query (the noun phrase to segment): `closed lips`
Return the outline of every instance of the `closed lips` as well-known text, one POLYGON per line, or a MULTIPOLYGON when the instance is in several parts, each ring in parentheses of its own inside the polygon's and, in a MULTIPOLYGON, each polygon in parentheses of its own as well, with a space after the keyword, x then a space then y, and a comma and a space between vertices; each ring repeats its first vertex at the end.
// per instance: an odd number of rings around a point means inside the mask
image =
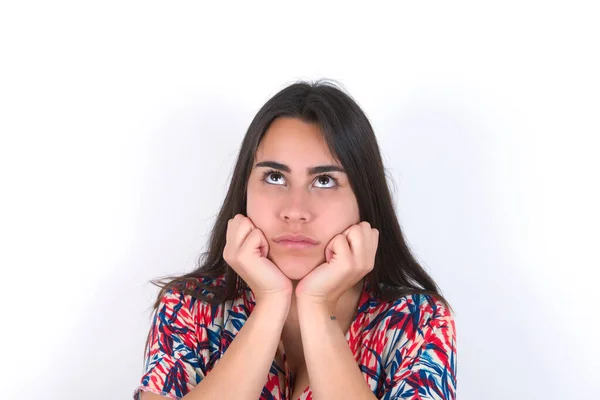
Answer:
POLYGON ((310 237, 302 235, 291 235, 287 234, 289 235, 282 235, 274 239, 275 242, 280 242, 284 241, 293 242, 303 242, 311 244, 316 244, 319 242, 318 241, 310 237))

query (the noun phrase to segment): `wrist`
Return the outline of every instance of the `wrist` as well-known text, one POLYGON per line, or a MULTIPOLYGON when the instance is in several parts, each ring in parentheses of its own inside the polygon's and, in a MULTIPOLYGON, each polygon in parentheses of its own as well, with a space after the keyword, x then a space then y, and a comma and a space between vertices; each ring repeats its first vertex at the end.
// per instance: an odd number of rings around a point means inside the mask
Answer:
POLYGON ((336 302, 328 299, 324 297, 307 295, 303 295, 301 296, 297 296, 297 299, 296 299, 298 311, 300 313, 305 311, 311 314, 323 314, 334 315, 336 308, 336 302))
POLYGON ((275 319, 280 319, 283 323, 288 315, 291 304, 291 295, 279 294, 274 294, 270 295, 263 295, 256 299, 256 304, 253 312, 264 314, 272 320, 275 319))
MULTIPOLYGON (((325 302, 317 301, 314 299, 305 298, 296 302, 299 324, 302 332, 315 332, 317 331, 322 332, 322 329, 339 328, 339 322, 335 313, 335 308, 325 302)), ((304 333, 303 334, 303 341, 304 339, 304 333)))

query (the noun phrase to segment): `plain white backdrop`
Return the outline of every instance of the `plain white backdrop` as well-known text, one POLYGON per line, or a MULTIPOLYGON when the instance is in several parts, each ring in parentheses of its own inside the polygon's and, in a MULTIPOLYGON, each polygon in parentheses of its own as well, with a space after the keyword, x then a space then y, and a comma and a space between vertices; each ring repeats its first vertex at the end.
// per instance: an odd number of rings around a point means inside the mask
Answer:
POLYGON ((373 124, 386 162, 402 227, 414 252, 442 289, 456 311, 458 338, 458 399, 597 399, 600 393, 598 291, 600 93, 597 10, 589 3, 567 2, 430 2, 417 4, 329 2, 174 3, 74 2, 17 2, 0 5, 0 265, 2 269, 0 389, 5 399, 129 399, 142 374, 143 346, 150 322, 150 308, 157 292, 147 281, 164 275, 190 272, 203 249, 224 195, 239 144, 253 116, 268 98, 294 80, 326 77, 340 81, 363 108, 373 124))

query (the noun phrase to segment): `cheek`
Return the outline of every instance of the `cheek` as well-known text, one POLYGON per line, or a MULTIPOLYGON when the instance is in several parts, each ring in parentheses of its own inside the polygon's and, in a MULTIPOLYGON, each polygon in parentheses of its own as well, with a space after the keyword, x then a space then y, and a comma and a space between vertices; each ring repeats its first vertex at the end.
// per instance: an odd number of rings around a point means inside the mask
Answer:
POLYGON ((269 222, 272 218, 272 212, 273 208, 272 201, 269 196, 267 196, 254 188, 249 187, 247 194, 247 203, 246 207, 247 217, 251 219, 255 226, 263 230, 268 229, 269 222))
POLYGON ((352 225, 359 223, 359 210, 355 199, 349 198, 328 202, 322 210, 321 219, 322 223, 321 224, 322 232, 330 239, 342 232, 347 228, 352 225))

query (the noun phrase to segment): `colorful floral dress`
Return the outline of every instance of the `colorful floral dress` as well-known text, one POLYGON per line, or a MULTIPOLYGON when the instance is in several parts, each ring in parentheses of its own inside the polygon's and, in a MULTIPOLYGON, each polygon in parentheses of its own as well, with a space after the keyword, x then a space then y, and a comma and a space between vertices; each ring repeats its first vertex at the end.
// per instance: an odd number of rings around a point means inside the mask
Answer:
MULTIPOLYGON (((346 339, 367 384, 378 399, 439 399, 448 400, 456 398, 456 343, 455 324, 450 311, 443 303, 427 295, 411 295, 383 302, 376 299, 365 280, 356 315, 346 335, 346 339)), ((142 390, 179 400, 196 386, 212 369, 231 343, 253 310, 255 303, 252 291, 248 289, 240 292, 236 298, 214 306, 175 290, 167 291, 153 317, 144 372, 140 384, 134 393, 134 399, 138 400, 142 390)), ((290 400, 293 382, 281 343, 272 364, 259 400, 290 400)), ((203 278, 203 283, 210 286, 223 285, 223 278, 203 278)), ((309 386, 299 398, 305 400, 313 399, 309 386)))

